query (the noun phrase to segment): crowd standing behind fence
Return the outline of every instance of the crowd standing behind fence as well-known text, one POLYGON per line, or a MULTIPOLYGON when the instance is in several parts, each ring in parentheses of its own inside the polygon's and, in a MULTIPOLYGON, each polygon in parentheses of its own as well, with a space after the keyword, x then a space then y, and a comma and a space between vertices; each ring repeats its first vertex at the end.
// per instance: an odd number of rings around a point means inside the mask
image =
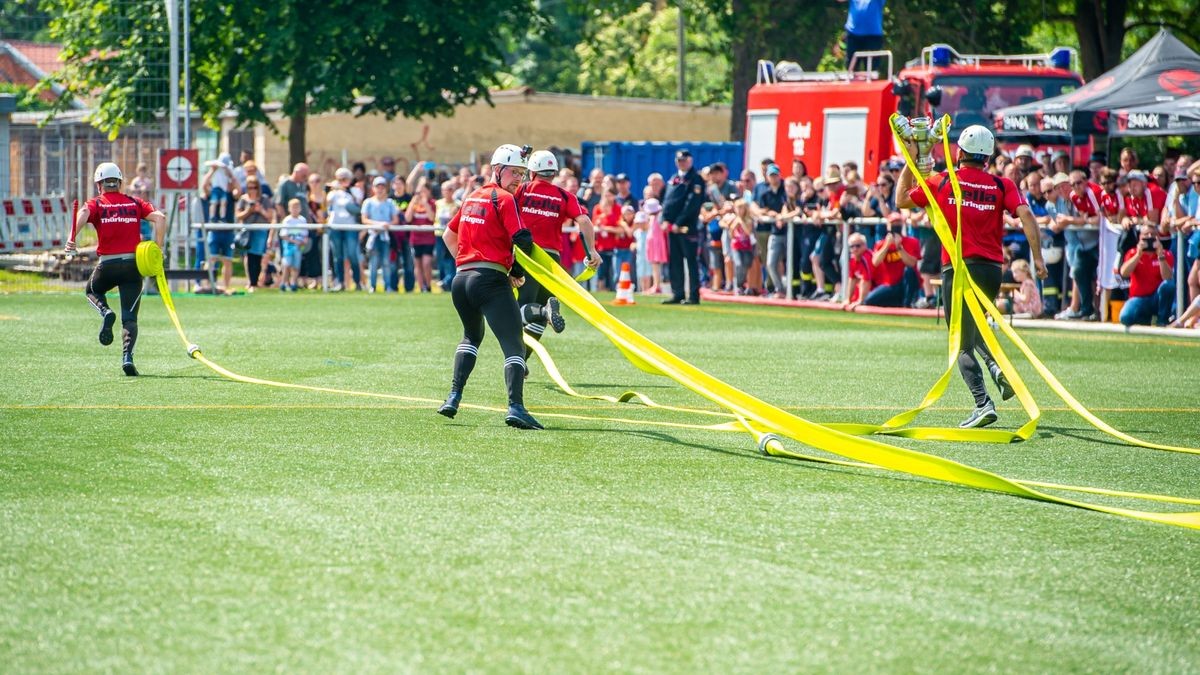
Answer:
MULTIPOLYGON (((612 290, 622 262, 631 262, 637 289, 646 294, 668 295, 668 301, 700 301, 687 290, 701 285, 716 293, 774 296, 850 305, 852 288, 847 288, 850 234, 861 234, 873 265, 871 285, 855 305, 925 308, 937 303, 940 245, 922 209, 896 206, 896 182, 904 163, 893 156, 873 180, 863 180, 855 163, 833 164, 813 172, 800 160, 780 163, 769 156, 760 160, 763 181, 747 170, 734 182, 724 165, 676 167, 669 180, 656 173, 642 186, 632 186, 628 176, 593 169, 582 184, 573 167, 562 167, 552 184, 575 194, 595 223, 602 266, 591 289, 612 290), (665 219, 662 203, 676 184, 673 218, 696 218, 690 226, 665 219), (698 213, 691 215, 693 191, 698 195, 698 213)), ((1050 278, 1036 285, 1038 298, 1000 298, 1036 317, 1095 322, 1111 311, 1117 316, 1130 297, 1130 276, 1122 274, 1121 263, 1138 242, 1137 228, 1150 224, 1177 262, 1171 273, 1184 288, 1184 309, 1200 300, 1200 161, 1169 150, 1163 163, 1148 172, 1139 170, 1136 153, 1123 149, 1118 167, 1109 168, 1102 152, 1093 155, 1087 167, 1071 168, 1065 153, 1042 153, 1023 145, 1012 158, 999 154, 987 164, 987 173, 1013 179, 1038 222, 1050 278)), ((399 292, 445 291, 454 274, 453 261, 438 236, 467 193, 480 185, 487 166, 450 169, 419 161, 406 177, 395 173, 394 161, 385 156, 377 168, 340 169, 329 183, 300 163, 276 185, 272 224, 281 222, 291 199, 301 199, 301 215, 310 226, 297 271, 297 288, 399 292), (384 229, 370 213, 383 214, 382 198, 394 205, 395 216, 384 229), (323 251, 331 278, 322 278, 323 251)), ((258 174, 252 157, 231 169, 222 159, 212 163, 210 174, 231 173, 227 188, 206 179, 195 212, 219 216, 209 222, 229 222, 248 190, 245 177, 258 174)), ((248 239, 246 267, 261 271, 247 280, 248 288, 276 286, 283 251, 279 235, 248 239)), ((1030 259, 1029 243, 1012 217, 1004 239, 1006 288, 1019 286, 1010 262, 1030 259)), ((246 241, 231 230, 195 250, 196 260, 232 257, 232 245, 246 241)), ((577 232, 564 234, 563 265, 578 274, 584 256, 577 232)), ((1186 316, 1173 301, 1160 321, 1186 316)), ((238 222, 263 222, 240 208, 238 222)))

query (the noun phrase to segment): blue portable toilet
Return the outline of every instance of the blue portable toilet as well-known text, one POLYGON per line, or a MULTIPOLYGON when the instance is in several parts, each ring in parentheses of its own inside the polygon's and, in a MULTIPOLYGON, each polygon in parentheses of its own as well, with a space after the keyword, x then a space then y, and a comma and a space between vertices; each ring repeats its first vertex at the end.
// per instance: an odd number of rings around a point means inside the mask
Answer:
POLYGON ((743 168, 743 142, 691 142, 681 141, 659 142, 640 142, 620 141, 602 142, 584 141, 581 146, 583 176, 580 181, 586 181, 587 174, 595 167, 599 167, 607 174, 627 173, 631 180, 633 192, 640 200, 642 187, 651 173, 661 173, 667 181, 676 172, 674 158, 677 150, 686 149, 692 153, 696 170, 719 161, 728 166, 731 179, 736 180, 743 168))

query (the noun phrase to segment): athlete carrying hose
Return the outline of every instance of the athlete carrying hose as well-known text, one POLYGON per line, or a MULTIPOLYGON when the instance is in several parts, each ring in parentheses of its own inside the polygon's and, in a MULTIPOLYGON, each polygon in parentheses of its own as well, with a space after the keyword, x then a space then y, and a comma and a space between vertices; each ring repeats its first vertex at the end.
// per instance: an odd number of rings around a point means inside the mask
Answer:
MULTIPOLYGON (((576 225, 581 233, 586 253, 585 265, 593 270, 599 266, 600 258, 595 252, 595 237, 592 221, 574 194, 550 182, 558 172, 558 163, 552 152, 538 151, 531 154, 528 166, 532 179, 518 188, 515 196, 522 220, 531 231, 535 243, 548 253, 555 262, 561 264, 562 229, 568 222, 576 225)), ((534 279, 528 278, 518 291, 517 302, 520 307, 525 332, 536 340, 540 340, 548 323, 556 333, 562 331, 566 324, 560 313, 558 300, 534 279)), ((528 359, 531 351, 528 347, 524 355, 528 359)))
POLYGON ((457 414, 465 385, 476 363, 477 353, 483 338, 485 320, 495 334, 505 356, 504 371, 508 395, 507 425, 522 429, 543 429, 542 425, 528 413, 523 404, 523 385, 527 370, 520 312, 512 290, 525 283, 525 272, 514 259, 514 245, 527 254, 533 251, 533 234, 523 225, 513 194, 526 175, 526 149, 511 145, 502 145, 491 155, 491 181, 466 196, 461 208, 448 223, 443 238, 449 251, 455 255, 457 271, 452 283, 452 300, 463 326, 464 336, 456 350, 451 391, 437 413, 452 418, 457 414))
POLYGON ((115 287, 119 290, 123 341, 122 368, 126 376, 137 376, 138 372, 133 362, 133 353, 138 335, 137 319, 143 287, 143 277, 138 269, 135 254, 141 240, 140 220, 148 220, 154 226, 154 238, 159 247, 163 247, 166 228, 166 216, 145 200, 120 193, 124 177, 116 163, 106 162, 97 166, 94 173, 94 182, 99 194, 78 210, 65 249, 66 256, 73 256, 77 253, 76 238, 79 228, 89 223, 96 229, 98 240, 97 253, 99 260, 88 281, 85 290, 88 300, 101 316, 102 324, 99 334, 99 344, 107 346, 113 342, 113 329, 117 316, 108 305, 106 294, 115 287))
MULTIPOLYGON (((991 175, 983 170, 995 149, 994 135, 980 124, 965 128, 957 142, 957 176, 962 188, 961 230, 952 186, 948 173, 944 171, 924 179, 945 215, 949 229, 960 243, 962 256, 971 277, 989 300, 996 297, 1002 281, 1004 210, 1019 218, 1031 248, 1038 277, 1044 280, 1048 275, 1043 259, 1038 226, 1022 195, 1011 180, 991 175)), ((964 305, 951 307, 954 273, 948 252, 942 251, 942 290, 948 318, 955 312, 961 312, 961 338, 958 363, 961 374, 975 400, 975 410, 959 426, 963 428, 984 427, 998 420, 993 402, 987 393, 981 368, 975 356, 976 351, 986 364, 1003 400, 1011 398, 1015 393, 979 334, 979 329, 964 305)), ((907 165, 899 176, 896 203, 899 208, 929 207, 928 200, 920 185, 915 185, 912 173, 907 165)), ((917 157, 918 149, 915 143, 906 140, 910 156, 917 157)))

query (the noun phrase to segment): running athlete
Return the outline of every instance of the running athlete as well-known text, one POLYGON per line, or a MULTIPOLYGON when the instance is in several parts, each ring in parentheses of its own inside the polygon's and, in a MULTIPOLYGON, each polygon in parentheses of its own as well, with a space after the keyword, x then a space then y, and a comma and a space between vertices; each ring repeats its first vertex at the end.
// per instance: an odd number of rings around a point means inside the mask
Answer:
MULTIPOLYGON (((1002 279, 1004 220, 1005 211, 1019 218, 1031 249, 1038 277, 1043 280, 1048 276, 1040 243, 1040 233, 1035 218, 1020 192, 1011 180, 991 175, 983 170, 994 151, 995 143, 993 133, 981 125, 971 125, 962 132, 957 142, 957 174, 962 194, 961 214, 963 222, 960 230, 952 185, 945 171, 925 179, 946 218, 953 236, 960 241, 962 255, 970 276, 989 299, 996 298, 1002 279)), ((961 374, 975 400, 976 406, 971 415, 959 424, 961 428, 984 427, 998 420, 993 402, 988 395, 976 352, 983 358, 1004 401, 1016 394, 985 344, 964 303, 958 307, 946 306, 948 318, 955 312, 962 312, 960 349, 958 363, 961 374)), ((914 176, 906 165, 898 181, 897 204, 898 208, 929 207, 929 202, 920 185, 914 185, 914 176)), ((952 298, 954 273, 948 253, 942 250, 943 297, 952 298)), ((916 149, 910 141, 910 153, 915 155, 916 149)))
POLYGON ((144 279, 138 271, 135 256, 137 246, 141 240, 140 223, 143 218, 154 225, 154 239, 162 248, 166 229, 166 216, 144 200, 120 193, 124 177, 116 163, 106 162, 96 166, 93 179, 100 195, 88 201, 77 213, 65 250, 69 257, 77 252, 75 239, 78 231, 84 224, 91 223, 98 234, 97 253, 99 260, 90 277, 85 289, 88 299, 101 316, 102 324, 98 337, 101 345, 110 345, 113 341, 113 327, 117 317, 107 303, 106 294, 115 287, 119 288, 123 342, 122 369, 127 376, 137 376, 138 372, 133 362, 133 352, 138 333, 137 319, 144 279))
MULTIPOLYGON (((585 263, 592 270, 599 266, 600 258, 595 253, 595 236, 592 222, 575 195, 551 182, 558 171, 558 163, 552 152, 538 151, 530 156, 529 169, 533 179, 517 188, 515 197, 523 222, 532 233, 534 243, 546 251, 560 265, 563 228, 567 222, 575 224, 582 235, 586 254, 585 263)), ((559 301, 534 279, 528 278, 518 291, 517 302, 520 307, 525 332, 536 340, 540 340, 548 323, 557 334, 565 329, 565 321, 560 313, 559 301)), ((532 350, 527 347, 525 355, 527 360, 532 350)))
POLYGON ((490 164, 490 181, 467 196, 461 208, 448 223, 443 238, 449 251, 455 255, 457 271, 452 283, 452 299, 463 325, 464 337, 457 348, 450 394, 437 412, 452 419, 457 413, 465 385, 475 365, 479 346, 484 337, 484 319, 495 334, 505 356, 504 370, 509 402, 505 423, 519 429, 544 429, 523 407, 523 383, 527 374, 520 314, 512 289, 522 287, 526 274, 514 258, 513 245, 530 254, 533 247, 533 234, 523 225, 513 194, 526 175, 526 156, 529 150, 512 145, 501 145, 493 154, 490 164))

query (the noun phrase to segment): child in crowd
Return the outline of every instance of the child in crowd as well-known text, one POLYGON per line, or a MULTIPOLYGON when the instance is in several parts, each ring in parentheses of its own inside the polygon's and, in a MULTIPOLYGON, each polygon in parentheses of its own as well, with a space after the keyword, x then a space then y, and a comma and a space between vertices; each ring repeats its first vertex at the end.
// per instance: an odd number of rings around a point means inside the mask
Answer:
POLYGON ((757 294, 752 290, 747 288, 747 276, 754 259, 755 246, 754 233, 754 224, 749 212, 748 204, 743 200, 735 200, 734 205, 734 210, 724 217, 722 225, 729 230, 734 261, 736 294, 740 295, 757 294))
POLYGON ((1013 292, 1012 307, 1013 312, 1017 314, 1028 314, 1033 317, 1040 317, 1043 311, 1042 299, 1032 275, 1028 261, 1022 258, 1013 261, 1011 267, 1014 282, 1021 286, 1013 292))
POLYGON ((647 215, 647 233, 646 256, 650 266, 652 284, 647 292, 651 294, 662 294, 662 265, 669 263, 669 253, 666 229, 660 217, 662 209, 660 202, 652 196, 645 199, 642 205, 642 211, 647 215))
POLYGON ((653 283, 652 274, 652 266, 648 258, 647 251, 649 229, 648 228, 649 218, 644 211, 637 211, 633 218, 633 233, 635 244, 636 275, 639 287, 644 292, 652 287, 653 283))
POLYGON ((233 195, 232 185, 234 184, 233 165, 231 157, 228 153, 222 153, 219 158, 208 163, 209 169, 204 179, 204 183, 208 186, 209 200, 209 214, 210 222, 227 222, 226 214, 233 195))
POLYGON ((279 234, 281 245, 282 280, 280 286, 280 292, 294 291, 298 289, 297 283, 303 249, 308 239, 309 234, 305 220, 301 215, 301 201, 297 198, 293 198, 288 203, 289 214, 283 221, 279 234))

